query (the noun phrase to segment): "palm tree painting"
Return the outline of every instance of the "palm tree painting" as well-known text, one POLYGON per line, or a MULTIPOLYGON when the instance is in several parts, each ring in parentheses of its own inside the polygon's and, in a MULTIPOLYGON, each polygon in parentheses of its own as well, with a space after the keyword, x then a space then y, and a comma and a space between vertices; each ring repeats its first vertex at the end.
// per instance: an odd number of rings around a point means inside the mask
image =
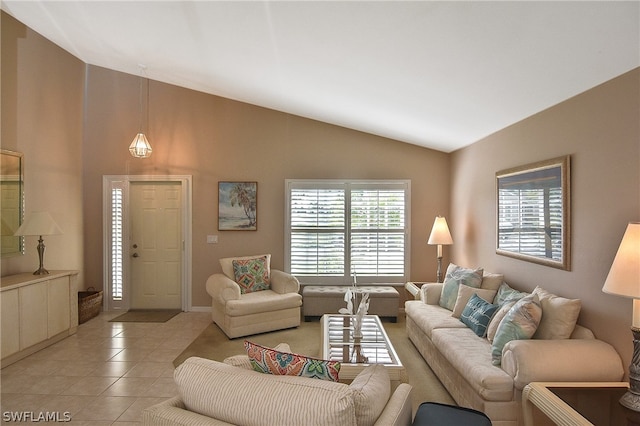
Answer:
POLYGON ((219 212, 218 216, 219 222, 218 230, 257 230, 257 182, 219 182, 219 212))

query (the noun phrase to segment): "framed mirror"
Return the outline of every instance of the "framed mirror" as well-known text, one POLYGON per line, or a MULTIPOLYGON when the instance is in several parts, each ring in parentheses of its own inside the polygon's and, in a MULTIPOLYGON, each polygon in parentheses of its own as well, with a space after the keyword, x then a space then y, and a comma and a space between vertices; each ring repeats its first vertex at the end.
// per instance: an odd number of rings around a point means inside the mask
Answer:
POLYGON ((497 231, 496 252, 499 254, 566 270, 570 270, 570 157, 562 157, 497 172, 496 176, 497 200, 497 231))
POLYGON ((22 224, 24 213, 24 162, 22 153, 5 150, 0 150, 0 193, 1 197, 0 202, 0 225, 1 247, 0 256, 5 257, 14 256, 23 254, 24 246, 24 238, 13 235, 18 228, 22 224))

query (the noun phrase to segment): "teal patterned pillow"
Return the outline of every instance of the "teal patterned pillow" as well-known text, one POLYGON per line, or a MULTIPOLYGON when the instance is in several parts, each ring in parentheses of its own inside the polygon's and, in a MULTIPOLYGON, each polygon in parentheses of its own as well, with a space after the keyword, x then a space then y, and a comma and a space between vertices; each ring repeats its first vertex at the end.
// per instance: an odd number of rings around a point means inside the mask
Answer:
POLYGON ((262 373, 277 375, 286 375, 313 378, 337 382, 339 379, 339 372, 341 365, 339 361, 328 361, 276 350, 264 347, 246 340, 244 344, 253 369, 262 373))
POLYGON ((501 306, 508 301, 519 300, 529 295, 529 293, 523 292, 518 291, 510 287, 507 283, 503 282, 500 286, 494 299, 494 303, 501 306))
POLYGON ((499 307, 484 300, 476 294, 473 294, 464 309, 460 317, 460 320, 471 329, 474 333, 480 337, 485 337, 488 325, 492 317, 499 307))
POLYGON ((451 263, 447 269, 440 299, 439 305, 453 312, 458 294, 459 286, 461 284, 476 288, 480 288, 482 281, 483 273, 483 269, 480 268, 473 270, 461 267, 451 263))
POLYGON ((235 279, 235 281, 240 287, 242 294, 270 289, 270 278, 267 255, 259 257, 248 259, 238 259, 232 261, 235 279))
POLYGON ((535 293, 521 299, 512 307, 500 323, 493 341, 492 348, 492 365, 501 365, 502 351, 507 343, 512 340, 517 340, 530 339, 535 332, 540 322, 542 315, 542 308, 538 297, 535 293))

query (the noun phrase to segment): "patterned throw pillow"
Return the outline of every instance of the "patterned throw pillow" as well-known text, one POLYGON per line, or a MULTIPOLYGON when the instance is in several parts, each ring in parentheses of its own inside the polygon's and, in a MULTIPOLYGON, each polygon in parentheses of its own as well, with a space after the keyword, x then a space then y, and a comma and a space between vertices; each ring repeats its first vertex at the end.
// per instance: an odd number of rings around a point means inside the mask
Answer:
POLYGON ((474 333, 480 337, 484 337, 486 334, 489 322, 499 306, 487 302, 476 294, 473 294, 469 300, 460 317, 460 320, 471 329, 474 333))
POLYGON ((492 344, 492 365, 501 365, 502 352, 503 348, 509 341, 516 340, 530 339, 535 332, 540 322, 542 315, 542 308, 538 296, 534 293, 519 300, 509 311, 500 323, 492 344))
POLYGON ((234 271, 235 281, 240 287, 242 294, 247 293, 270 289, 270 275, 266 256, 261 257, 246 259, 237 259, 232 262, 234 271))
POLYGON ((245 340, 244 344, 253 369, 259 372, 276 375, 287 375, 314 378, 337 382, 339 378, 339 372, 341 365, 339 361, 329 361, 313 358, 291 353, 278 351, 273 349, 267 348, 245 340))
POLYGON ((446 309, 453 311, 458 294, 458 288, 460 284, 466 285, 470 287, 477 288, 481 287, 483 273, 483 269, 479 268, 474 270, 463 268, 454 264, 450 264, 447 269, 439 304, 446 309))

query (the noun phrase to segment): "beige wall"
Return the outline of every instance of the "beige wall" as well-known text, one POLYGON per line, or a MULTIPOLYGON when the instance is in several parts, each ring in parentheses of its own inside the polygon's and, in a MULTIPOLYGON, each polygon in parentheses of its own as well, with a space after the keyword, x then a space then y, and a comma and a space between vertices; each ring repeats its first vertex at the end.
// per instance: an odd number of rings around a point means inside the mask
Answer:
POLYGON ((594 330, 596 336, 613 344, 623 356, 625 367, 630 363, 632 343, 630 330, 632 304, 630 300, 604 294, 601 290, 628 221, 640 221, 640 70, 637 69, 494 134, 452 155, 452 218, 450 226, 454 242, 452 257, 459 264, 469 266, 483 266, 486 270, 504 273, 507 282, 520 289, 530 290, 539 285, 561 296, 582 299, 583 307, 579 321, 594 330), (571 154, 572 184, 572 260, 572 271, 564 271, 502 256, 495 255, 495 174, 498 170, 571 154))
MULTIPOLYGON (((47 269, 83 269, 82 194, 82 132, 84 73, 85 64, 2 12, 1 17, 2 54, 1 85, 1 148, 24 153, 25 171, 25 210, 27 214, 32 211, 48 210, 64 232, 60 235, 44 237, 46 247, 44 264, 47 269)), ((26 237, 26 255, 1 259, 2 276, 33 270, 38 269, 37 237, 26 237)))
POLYGON ((274 268, 282 268, 284 264, 284 179, 294 178, 410 179, 412 184, 412 256, 411 278, 417 280, 433 279, 435 275, 435 247, 425 245, 431 225, 436 214, 448 214, 449 196, 449 155, 407 144, 154 81, 150 83, 149 110, 150 124, 148 135, 154 151, 150 159, 133 159, 126 150, 138 127, 138 77, 90 65, 87 77, 88 82, 84 161, 85 271, 89 282, 102 282, 102 176, 110 174, 172 174, 193 176, 193 306, 208 306, 211 300, 205 289, 205 281, 210 274, 221 270, 217 261, 220 257, 270 252, 274 268), (258 181, 258 231, 217 231, 217 181, 258 181), (207 234, 218 234, 220 243, 214 245, 205 243, 207 234))

